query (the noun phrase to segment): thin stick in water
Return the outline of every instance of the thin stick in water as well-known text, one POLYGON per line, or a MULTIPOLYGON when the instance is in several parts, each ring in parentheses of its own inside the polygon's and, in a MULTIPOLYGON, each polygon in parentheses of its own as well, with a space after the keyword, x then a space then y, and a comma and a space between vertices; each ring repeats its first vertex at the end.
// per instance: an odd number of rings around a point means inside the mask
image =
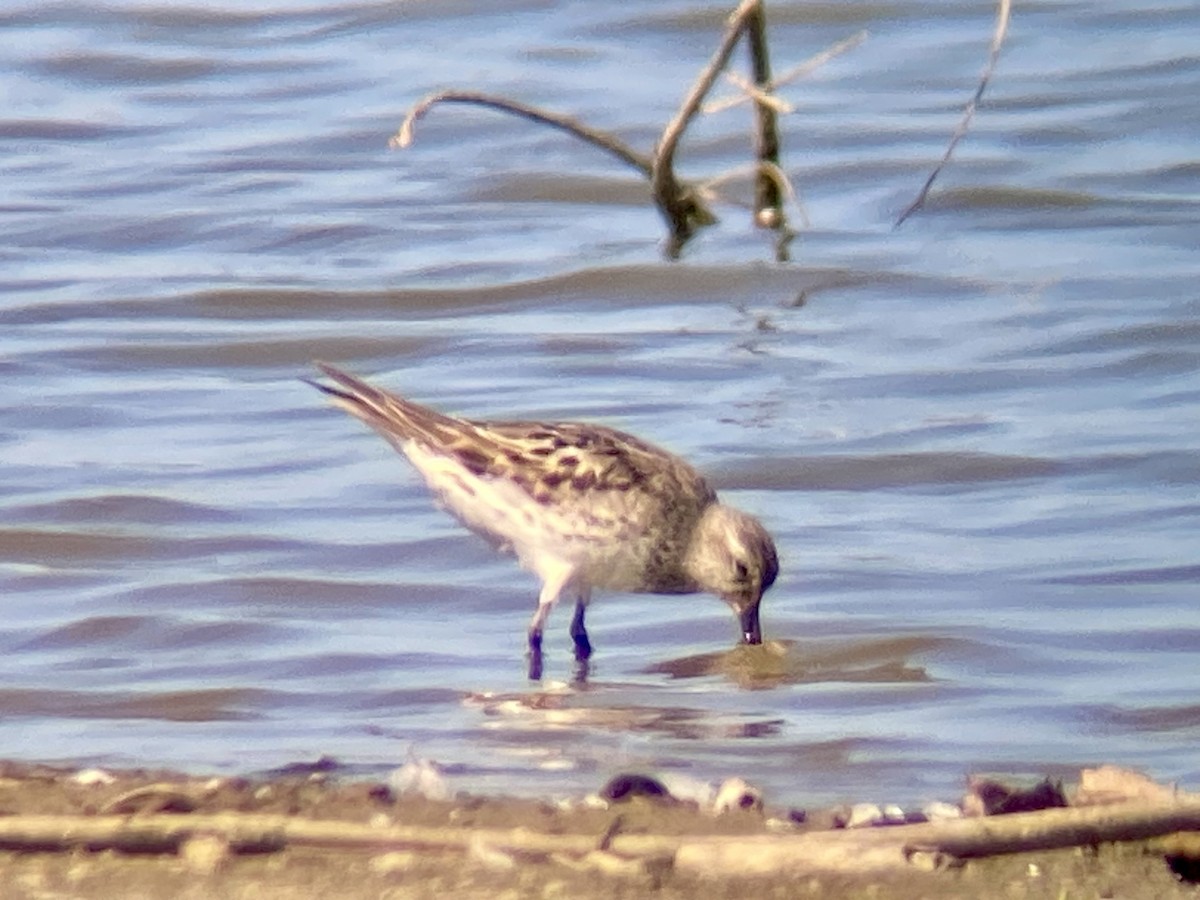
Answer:
POLYGON ((978 104, 984 92, 997 63, 999 54, 1008 28, 1011 10, 1011 0, 999 0, 996 25, 993 35, 988 60, 975 93, 964 109, 959 125, 951 139, 941 160, 930 175, 916 197, 897 219, 893 227, 898 227, 911 215, 923 205, 934 182, 950 158, 961 139, 965 136, 978 104))

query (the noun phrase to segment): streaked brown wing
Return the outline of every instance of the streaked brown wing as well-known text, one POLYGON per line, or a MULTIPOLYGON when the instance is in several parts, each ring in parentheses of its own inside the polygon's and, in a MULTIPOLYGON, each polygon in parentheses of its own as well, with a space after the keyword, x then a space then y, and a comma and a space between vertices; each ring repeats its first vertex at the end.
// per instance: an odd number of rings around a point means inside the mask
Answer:
POLYGON ((316 364, 337 386, 311 382, 347 411, 369 425, 402 451, 407 441, 417 441, 455 459, 474 475, 511 479, 541 504, 553 504, 568 491, 602 494, 636 491, 671 506, 685 505, 700 508, 715 499, 715 493, 699 473, 681 459, 656 446, 616 429, 579 423, 547 423, 527 421, 476 422, 449 416, 381 389, 326 363, 316 364))
POLYGON ((664 500, 701 507, 715 499, 715 493, 700 474, 681 459, 643 440, 611 428, 579 423, 487 422, 477 424, 479 434, 486 435, 485 441, 502 449, 503 462, 487 474, 512 478, 514 470, 538 475, 529 485, 522 484, 540 503, 552 502, 554 494, 567 489, 597 493, 636 491, 664 500))

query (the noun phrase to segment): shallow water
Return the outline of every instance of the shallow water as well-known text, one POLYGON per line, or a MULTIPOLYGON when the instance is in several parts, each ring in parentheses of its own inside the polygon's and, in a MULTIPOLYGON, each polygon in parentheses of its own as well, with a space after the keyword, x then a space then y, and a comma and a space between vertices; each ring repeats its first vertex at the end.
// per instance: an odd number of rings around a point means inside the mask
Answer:
MULTIPOLYGON (((784 121, 785 158, 810 220, 784 266, 735 204, 672 265, 661 258, 662 227, 636 177, 579 144, 491 113, 447 106, 422 121, 412 150, 386 148, 408 105, 439 86, 480 88, 565 110, 647 149, 716 42, 723 4, 368 4, 282 1, 248 6, 10 4, 0 16, 5 37, 0 273, 0 575, 7 613, 0 631, 0 756, 248 771, 328 754, 361 771, 385 771, 415 752, 446 764, 460 786, 515 791, 585 791, 621 767, 679 771, 706 779, 741 773, 786 800, 914 800, 952 796, 969 770, 1060 772, 1110 760, 1194 784, 1200 708, 1196 701, 1200 375, 1196 170, 1199 13, 1189 4, 1018 4, 1008 45, 970 133, 921 214, 896 231, 891 226, 940 155, 983 64, 994 12, 985 3, 772 4, 774 64, 781 70, 864 28, 868 41, 785 91, 798 110, 784 121), (711 597, 601 596, 588 619, 598 656, 587 689, 572 688, 568 613, 552 617, 543 687, 525 682, 522 636, 537 586, 434 508, 412 472, 379 440, 300 382, 324 358, 442 408, 472 415, 591 419, 632 431, 685 454, 775 533, 784 571, 763 605, 764 629, 778 651, 762 671, 738 658, 729 612, 711 597)), ((703 122, 683 152, 685 174, 715 173, 746 161, 745 108, 703 122)))

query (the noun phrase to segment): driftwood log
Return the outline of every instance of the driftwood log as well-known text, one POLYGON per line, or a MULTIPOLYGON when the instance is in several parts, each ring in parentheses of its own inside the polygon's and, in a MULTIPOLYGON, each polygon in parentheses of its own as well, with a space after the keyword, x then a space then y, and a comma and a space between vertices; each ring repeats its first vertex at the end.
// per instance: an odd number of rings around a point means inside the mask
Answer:
POLYGON ((670 862, 677 871, 712 877, 790 874, 857 873, 903 869, 912 865, 928 870, 956 860, 1019 852, 1148 839, 1183 832, 1200 831, 1200 799, 1190 798, 1164 803, 1133 802, 909 825, 748 837, 621 834, 582 835, 538 833, 527 829, 482 829, 393 825, 379 827, 358 823, 256 814, 160 814, 124 816, 17 815, 0 819, 0 848, 17 851, 113 850, 142 853, 176 853, 192 839, 219 840, 235 853, 275 852, 290 847, 313 847, 377 853, 406 848, 465 853, 480 848, 533 860, 583 859, 601 852, 626 859, 670 862))

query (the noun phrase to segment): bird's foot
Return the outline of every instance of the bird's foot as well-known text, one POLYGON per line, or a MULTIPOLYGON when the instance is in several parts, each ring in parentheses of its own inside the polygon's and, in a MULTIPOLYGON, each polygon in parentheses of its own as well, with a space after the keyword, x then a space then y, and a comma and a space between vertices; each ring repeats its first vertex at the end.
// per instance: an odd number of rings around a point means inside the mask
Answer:
POLYGON ((542 633, 530 631, 528 642, 528 678, 532 681, 540 681, 543 673, 542 642, 542 633))
POLYGON ((575 664, 572 682, 573 686, 578 687, 585 687, 588 683, 589 678, 591 671, 591 667, 588 659, 581 659, 577 658, 575 664))
POLYGON ((575 647, 575 666, 573 684, 578 685, 586 685, 590 671, 589 660, 593 651, 586 632, 580 628, 571 632, 575 647))

